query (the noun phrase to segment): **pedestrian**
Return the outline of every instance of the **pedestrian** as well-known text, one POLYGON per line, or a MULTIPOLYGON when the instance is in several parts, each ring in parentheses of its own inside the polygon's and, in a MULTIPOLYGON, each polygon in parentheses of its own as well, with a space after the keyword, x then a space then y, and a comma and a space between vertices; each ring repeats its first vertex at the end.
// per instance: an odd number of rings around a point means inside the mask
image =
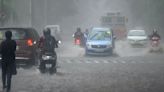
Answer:
POLYGON ((88 37, 89 31, 87 28, 83 34, 84 34, 84 46, 86 46, 86 42, 88 37))
POLYGON ((0 46, 0 52, 2 56, 2 64, 1 62, 2 68, 2 77, 3 91, 6 90, 6 92, 10 92, 11 87, 11 83, 12 75, 16 75, 17 73, 15 59, 16 43, 17 42, 11 39, 12 37, 12 32, 10 31, 6 31, 5 34, 6 39, 2 41, 1 45, 0 46))

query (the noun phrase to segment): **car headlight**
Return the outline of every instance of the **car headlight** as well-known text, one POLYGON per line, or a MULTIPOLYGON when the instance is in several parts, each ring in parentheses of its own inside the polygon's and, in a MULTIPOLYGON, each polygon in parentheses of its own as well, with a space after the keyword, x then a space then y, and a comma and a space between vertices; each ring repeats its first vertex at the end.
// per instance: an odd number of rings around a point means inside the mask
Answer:
POLYGON ((34 40, 33 44, 37 44, 36 40, 35 42, 34 40))

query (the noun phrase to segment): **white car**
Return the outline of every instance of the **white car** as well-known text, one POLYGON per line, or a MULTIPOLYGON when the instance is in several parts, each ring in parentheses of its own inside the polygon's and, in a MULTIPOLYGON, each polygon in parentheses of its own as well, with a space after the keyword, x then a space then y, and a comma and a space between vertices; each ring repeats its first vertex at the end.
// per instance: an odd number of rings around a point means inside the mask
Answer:
POLYGON ((130 30, 127 35, 128 44, 129 43, 132 45, 146 45, 148 41, 148 37, 145 31, 146 30, 130 30))

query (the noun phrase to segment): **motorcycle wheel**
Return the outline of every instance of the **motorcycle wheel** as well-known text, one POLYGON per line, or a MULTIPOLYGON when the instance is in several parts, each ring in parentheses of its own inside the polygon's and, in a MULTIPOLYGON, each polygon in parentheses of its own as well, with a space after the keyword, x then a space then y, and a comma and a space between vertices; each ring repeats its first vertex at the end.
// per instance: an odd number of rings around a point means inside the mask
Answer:
POLYGON ((57 68, 55 66, 52 70, 51 68, 49 72, 51 75, 56 73, 57 72, 57 68))

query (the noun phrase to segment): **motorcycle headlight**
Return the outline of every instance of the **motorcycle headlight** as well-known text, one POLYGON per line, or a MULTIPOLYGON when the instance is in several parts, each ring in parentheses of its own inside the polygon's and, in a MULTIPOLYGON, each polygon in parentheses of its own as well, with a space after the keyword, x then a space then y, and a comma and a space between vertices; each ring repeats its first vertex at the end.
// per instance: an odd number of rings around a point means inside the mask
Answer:
POLYGON ((50 56, 42 55, 42 59, 44 60, 48 60, 52 57, 50 56))
POLYGON ((56 60, 57 57, 56 56, 46 55, 42 55, 42 60, 56 60))

